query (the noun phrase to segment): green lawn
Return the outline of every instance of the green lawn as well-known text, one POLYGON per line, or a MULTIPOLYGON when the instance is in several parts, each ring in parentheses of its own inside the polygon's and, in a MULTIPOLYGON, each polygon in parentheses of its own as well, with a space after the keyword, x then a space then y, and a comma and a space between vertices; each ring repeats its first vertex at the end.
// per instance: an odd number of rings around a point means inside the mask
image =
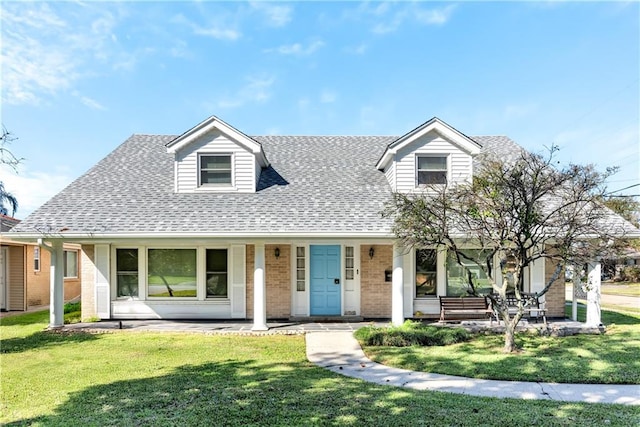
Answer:
POLYGON ((274 335, 256 337, 191 334, 117 332, 100 334, 45 332, 47 312, 3 318, 0 324, 0 362, 2 381, 0 400, 0 423, 11 425, 69 426, 182 425, 294 425, 397 426, 446 425, 465 426, 518 424, 524 425, 637 426, 640 422, 640 414, 637 408, 615 405, 564 403, 483 398, 374 385, 338 375, 306 362, 303 336, 274 335))
POLYGON ((628 282, 603 282, 601 290, 603 294, 614 295, 629 296, 636 297, 640 297, 640 283, 628 282))
MULTIPOLYGON (((568 337, 546 337, 523 333, 518 335, 517 342, 522 351, 516 354, 503 354, 502 349, 504 341, 503 335, 480 335, 470 341, 449 346, 431 347, 402 347, 364 346, 365 352, 371 359, 380 363, 412 370, 490 379, 572 383, 601 383, 640 384, 640 316, 603 310, 603 322, 608 325, 606 335, 579 335, 568 337)), ((580 307, 578 319, 584 321, 584 307, 580 307)))

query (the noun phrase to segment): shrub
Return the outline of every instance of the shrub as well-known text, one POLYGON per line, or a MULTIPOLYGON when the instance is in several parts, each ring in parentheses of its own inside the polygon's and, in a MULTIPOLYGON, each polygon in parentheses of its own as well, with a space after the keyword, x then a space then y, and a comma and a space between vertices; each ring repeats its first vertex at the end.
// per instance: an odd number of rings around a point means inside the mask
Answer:
POLYGON ((80 302, 77 302, 73 303, 66 303, 64 306, 64 312, 65 314, 68 313, 76 312, 81 310, 81 307, 80 302))
POLYGON ((442 346, 467 341, 471 338, 471 334, 463 328, 458 328, 438 327, 426 325, 419 322, 407 320, 402 326, 396 327, 394 326, 382 327, 369 326, 358 329, 355 333, 355 337, 364 345, 377 346, 390 346, 401 347, 418 345, 421 346, 442 346))
POLYGON ((79 301, 75 303, 69 303, 65 304, 64 309, 64 323, 67 324, 73 323, 77 323, 81 322, 81 306, 79 301))
POLYGON ((622 270, 621 275, 624 281, 640 282, 640 267, 636 266, 627 266, 622 270))

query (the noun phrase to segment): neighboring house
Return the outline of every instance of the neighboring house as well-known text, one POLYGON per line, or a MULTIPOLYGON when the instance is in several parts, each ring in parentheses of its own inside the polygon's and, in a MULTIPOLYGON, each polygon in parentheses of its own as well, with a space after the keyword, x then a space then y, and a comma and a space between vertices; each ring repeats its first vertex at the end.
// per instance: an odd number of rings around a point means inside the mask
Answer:
POLYGON ((615 280, 613 281, 629 280, 636 281, 639 273, 632 274, 631 277, 627 277, 628 273, 632 273, 635 266, 635 271, 640 271, 640 251, 630 247, 623 251, 615 257, 606 258, 602 262, 602 275, 604 280, 615 280))
MULTIPOLYGON (((460 294, 461 270, 444 252, 433 249, 409 250, 396 246, 390 220, 380 216, 393 191, 420 191, 426 184, 469 181, 476 166, 474 158, 483 151, 505 159, 519 154, 523 149, 505 136, 468 137, 435 117, 402 136, 248 136, 213 116, 179 136, 134 135, 12 230, 11 235, 26 241, 40 239, 59 255, 65 243, 81 244, 83 317, 110 319, 253 319, 253 330, 267 329, 266 319, 325 318, 390 318, 397 324, 419 312, 437 318, 439 311, 438 295, 460 294)), ((531 266, 524 284, 527 291, 539 291, 555 267, 541 259, 531 266)), ((549 317, 564 317, 565 296, 564 281, 559 279, 545 296, 549 317)), ((59 303, 52 312, 52 326, 62 323, 59 303)), ((60 296, 61 274, 57 272, 53 292, 60 296)))
MULTIPOLYGON (((5 234, 21 221, 20 220, 0 214, 0 232, 4 234, 0 239, 0 311, 23 311, 34 306, 48 305, 50 301, 50 254, 34 243, 25 243, 12 240, 5 234)), ((65 259, 64 267, 64 297, 65 301, 78 298, 81 290, 78 261, 80 252, 80 245, 65 244, 63 255, 65 259)))

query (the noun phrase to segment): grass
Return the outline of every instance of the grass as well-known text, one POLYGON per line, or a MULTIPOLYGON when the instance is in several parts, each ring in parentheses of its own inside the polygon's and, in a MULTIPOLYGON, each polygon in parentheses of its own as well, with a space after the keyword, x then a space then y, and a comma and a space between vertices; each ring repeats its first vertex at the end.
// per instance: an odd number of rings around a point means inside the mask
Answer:
POLYGON ((381 386, 342 376, 312 365, 306 361, 303 336, 234 336, 190 334, 117 332, 93 335, 84 333, 65 334, 45 332, 47 312, 5 318, 0 321, 2 382, 0 397, 0 423, 11 426, 22 425, 58 426, 183 425, 209 425, 244 426, 269 425, 341 425, 345 426, 378 425, 410 426, 429 425, 467 426, 512 424, 549 426, 578 425, 583 426, 598 425, 636 426, 640 421, 638 409, 627 406, 484 398, 381 386))
POLYGON ((636 297, 640 297, 640 283, 636 282, 603 282, 602 284, 601 293, 609 295, 615 295, 636 297))
MULTIPOLYGON (((640 352, 640 316, 603 310, 602 321, 608 325, 606 335, 579 335, 568 337, 550 337, 534 335, 527 333, 518 334, 517 342, 522 351, 515 354, 502 354, 504 338, 501 334, 478 335, 470 341, 442 347, 424 347, 420 346, 404 347, 363 346, 365 353, 374 361, 388 365, 412 370, 489 379, 571 383, 640 384, 640 360, 637 356, 640 352)), ((579 311, 579 320, 584 321, 584 306, 579 311)))

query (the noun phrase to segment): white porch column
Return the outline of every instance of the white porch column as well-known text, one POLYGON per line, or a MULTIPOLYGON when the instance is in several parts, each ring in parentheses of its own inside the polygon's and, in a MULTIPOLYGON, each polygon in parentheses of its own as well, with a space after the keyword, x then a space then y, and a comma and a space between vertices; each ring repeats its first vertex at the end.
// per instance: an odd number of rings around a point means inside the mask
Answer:
POLYGON ((596 327, 601 325, 601 309, 600 305, 601 285, 601 264, 598 262, 593 262, 588 264, 588 281, 587 304, 586 324, 589 326, 596 327))
POLYGON ((573 284, 572 301, 572 321, 578 321, 578 294, 579 290, 582 285, 580 277, 580 268, 576 265, 572 265, 573 269, 572 280, 573 284))
POLYGON ((64 326, 64 254, 62 241, 58 240, 53 240, 51 247, 44 246, 50 253, 51 257, 50 274, 50 320, 49 327, 52 328, 64 326))
POLYGON ((254 269, 254 294, 253 298, 254 302, 253 324, 252 329, 254 331, 265 331, 269 329, 266 323, 266 296, 265 273, 265 243, 257 243, 255 246, 254 269))
POLYGON ((403 257, 402 248, 398 245, 394 243, 393 250, 393 261, 392 284, 392 325, 399 326, 404 323, 403 302, 404 302, 403 257))

